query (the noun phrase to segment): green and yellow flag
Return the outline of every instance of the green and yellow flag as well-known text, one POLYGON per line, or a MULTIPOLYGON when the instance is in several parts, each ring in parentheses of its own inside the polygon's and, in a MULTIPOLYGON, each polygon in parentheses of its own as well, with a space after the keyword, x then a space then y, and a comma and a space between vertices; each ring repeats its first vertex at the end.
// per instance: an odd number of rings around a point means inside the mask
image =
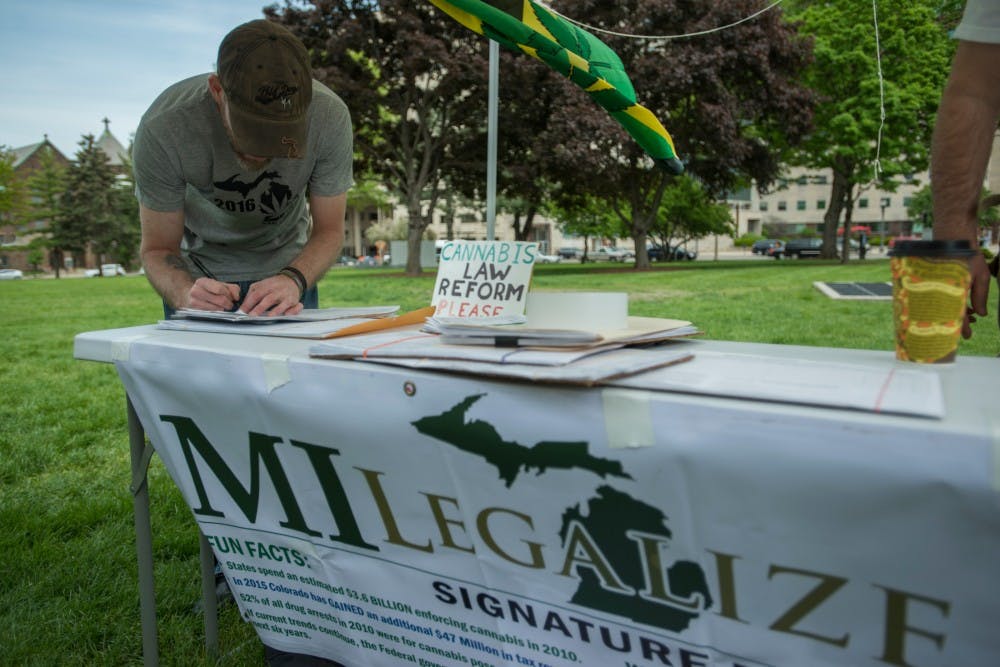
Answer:
POLYGON ((531 0, 429 0, 433 4, 470 30, 487 37, 512 50, 524 52, 544 62, 579 86, 614 117, 661 168, 675 174, 683 173, 683 166, 676 154, 672 138, 653 113, 637 103, 634 88, 618 55, 593 35, 565 21, 531 0))

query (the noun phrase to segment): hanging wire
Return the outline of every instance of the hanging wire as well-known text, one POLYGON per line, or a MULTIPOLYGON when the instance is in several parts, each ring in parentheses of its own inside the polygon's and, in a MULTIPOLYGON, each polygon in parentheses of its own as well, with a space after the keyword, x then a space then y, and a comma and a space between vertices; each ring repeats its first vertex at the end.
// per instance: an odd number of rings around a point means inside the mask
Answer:
POLYGON ((726 30, 751 20, 781 4, 782 0, 775 0, 772 4, 740 20, 726 25, 701 31, 675 35, 642 35, 616 32, 588 25, 573 19, 558 12, 542 2, 536 3, 555 15, 586 30, 615 36, 633 39, 664 40, 671 40, 704 35, 726 30))
MULTIPOLYGON (((589 31, 620 37, 632 39, 659 40, 671 40, 705 35, 726 30, 751 20, 771 10, 784 0, 775 0, 772 4, 744 18, 729 24, 701 31, 674 35, 642 35, 612 31, 600 28, 583 23, 558 12, 543 2, 536 2, 541 6, 553 14, 577 26, 589 31)), ((881 52, 877 6, 877 0, 872 0, 873 21, 875 37, 877 72, 879 87, 880 123, 877 134, 876 145, 876 153, 874 163, 875 180, 880 179, 881 169, 880 156, 881 152, 882 136, 886 118, 885 103, 884 80, 881 61, 881 52)))
POLYGON ((877 8, 877 0, 872 0, 876 53, 877 73, 879 85, 880 107, 880 122, 877 135, 876 152, 874 163, 874 176, 876 181, 880 178, 881 168, 880 159, 880 155, 882 139, 882 134, 886 119, 884 86, 884 82, 881 61, 881 54, 877 8))

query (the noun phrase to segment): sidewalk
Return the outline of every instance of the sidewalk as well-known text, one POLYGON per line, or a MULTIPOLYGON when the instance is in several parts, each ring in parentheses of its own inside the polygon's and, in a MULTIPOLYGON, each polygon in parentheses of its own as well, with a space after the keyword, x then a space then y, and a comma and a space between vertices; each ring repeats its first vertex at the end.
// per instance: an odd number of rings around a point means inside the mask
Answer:
MULTIPOLYGON (((697 261, 749 260, 750 261, 776 261, 773 257, 753 254, 749 249, 735 249, 719 250, 717 258, 714 249, 709 249, 705 250, 699 249, 698 254, 697 261)), ((886 260, 889 258, 887 253, 881 253, 877 247, 868 250, 864 261, 871 261, 886 260)), ((850 255, 850 261, 861 261, 855 252, 850 255)), ((780 260, 783 261, 797 261, 795 260, 780 260)))

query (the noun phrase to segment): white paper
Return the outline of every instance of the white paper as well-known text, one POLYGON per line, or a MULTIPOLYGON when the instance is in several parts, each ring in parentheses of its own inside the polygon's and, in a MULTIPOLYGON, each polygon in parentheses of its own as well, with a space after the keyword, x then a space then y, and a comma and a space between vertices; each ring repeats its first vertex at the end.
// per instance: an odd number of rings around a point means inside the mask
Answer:
POLYGON ((321 339, 334 332, 356 325, 371 321, 372 318, 344 318, 346 319, 293 322, 266 322, 247 326, 233 322, 192 319, 183 319, 161 320, 156 327, 161 329, 261 336, 272 336, 315 339, 321 339))
POLYGON ((658 350, 638 350, 625 348, 601 349, 569 363, 554 365, 540 365, 533 363, 501 363, 443 358, 408 358, 368 357, 366 361, 423 370, 432 370, 484 377, 502 378, 552 384, 594 385, 613 379, 631 376, 651 370, 690 360, 692 356, 690 349, 672 347, 658 350))
POLYGON ((358 307, 337 307, 321 309, 305 309, 294 315, 277 315, 273 316, 263 315, 252 316, 239 310, 233 312, 225 311, 209 311, 183 308, 176 311, 173 319, 192 319, 218 321, 234 323, 257 324, 280 322, 300 322, 323 321, 350 318, 363 318, 384 317, 392 315, 399 310, 398 304, 390 306, 358 307))
POLYGON ((449 345, 444 343, 438 335, 426 333, 410 328, 342 338, 317 344, 309 348, 310 356, 327 358, 388 359, 443 359, 484 362, 495 364, 519 364, 549 366, 565 365, 606 350, 621 347, 621 345, 569 349, 565 350, 499 347, 483 345, 449 345))
POLYGON ((854 409, 876 412, 908 414, 937 418, 944 417, 944 403, 939 377, 936 371, 903 367, 898 365, 871 367, 862 365, 797 359, 776 360, 772 357, 712 352, 699 352, 694 363, 666 371, 647 374, 629 385, 649 389, 675 391, 769 401, 854 409))

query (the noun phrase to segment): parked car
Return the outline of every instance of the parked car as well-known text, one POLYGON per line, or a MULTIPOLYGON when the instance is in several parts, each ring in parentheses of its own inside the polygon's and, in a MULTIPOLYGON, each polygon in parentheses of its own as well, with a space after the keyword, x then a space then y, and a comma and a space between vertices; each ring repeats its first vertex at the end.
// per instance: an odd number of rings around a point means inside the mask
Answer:
POLYGON ((580 248, 574 247, 563 247, 558 249, 557 254, 562 259, 578 259, 582 257, 584 251, 580 248))
POLYGON ((594 261, 600 261, 604 260, 609 261, 623 262, 634 258, 634 253, 621 248, 610 246, 603 246, 588 254, 588 258, 594 261))
POLYGON ((673 246, 668 249, 658 245, 649 245, 647 248, 647 255, 650 262, 671 261, 679 261, 684 260, 691 261, 697 259, 697 253, 689 250, 680 246, 673 246))
POLYGON ((823 239, 818 237, 809 238, 791 239, 785 243, 783 254, 789 257, 794 257, 799 259, 809 257, 819 257, 823 243, 823 239))
POLYGON ((535 257, 535 262, 540 264, 551 263, 560 263, 562 258, 559 254, 548 254, 538 253, 535 257))
POLYGON ((123 276, 127 275, 123 267, 119 264, 102 264, 100 269, 86 269, 84 275, 87 277, 97 277, 102 275, 106 277, 113 276, 123 276))
POLYGON ((671 252, 675 261, 685 260, 686 261, 692 261, 697 259, 697 252, 680 246, 675 246, 671 248, 671 252))
POLYGON ((779 252, 778 248, 783 248, 785 242, 775 239, 761 239, 754 242, 751 249, 752 253, 767 256, 775 256, 776 252, 779 252))
POLYGON ((23 274, 20 270, 14 269, 0 269, 0 280, 15 280, 23 278, 23 274))

